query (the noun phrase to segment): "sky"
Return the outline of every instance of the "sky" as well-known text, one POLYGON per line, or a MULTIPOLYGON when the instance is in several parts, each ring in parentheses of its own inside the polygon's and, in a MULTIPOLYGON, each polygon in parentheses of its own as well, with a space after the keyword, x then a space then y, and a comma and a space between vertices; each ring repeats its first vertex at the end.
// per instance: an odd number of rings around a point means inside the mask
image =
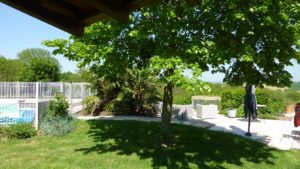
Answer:
MULTIPOLYGON (((41 21, 21 12, 10 7, 0 2, 0 54, 7 58, 12 59, 16 58, 18 53, 25 49, 30 48, 42 48, 47 50, 51 52, 53 49, 47 47, 40 44, 45 40, 51 40, 59 38, 67 39, 70 34, 41 21)), ((78 63, 69 60, 60 55, 54 57, 59 60, 62 67, 62 72, 71 71, 73 72, 77 69, 76 64, 78 63)), ((211 72, 204 72, 202 78, 204 81, 213 82, 222 82, 224 75, 220 73, 214 74, 209 73, 211 72)), ((300 82, 300 65, 293 61, 294 66, 286 67, 286 70, 290 72, 293 77, 293 81, 300 82)))

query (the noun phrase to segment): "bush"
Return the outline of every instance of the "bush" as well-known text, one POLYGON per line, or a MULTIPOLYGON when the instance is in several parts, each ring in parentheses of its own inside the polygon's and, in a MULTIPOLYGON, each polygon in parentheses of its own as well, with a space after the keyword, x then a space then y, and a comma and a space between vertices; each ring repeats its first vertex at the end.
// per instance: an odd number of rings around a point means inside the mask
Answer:
POLYGON ((43 132, 47 135, 52 136, 59 136, 64 135, 73 131, 74 131, 76 122, 76 119, 73 114, 69 114, 65 117, 58 116, 54 116, 47 114, 43 119, 40 127, 43 132))
POLYGON ((192 95, 186 94, 187 95, 179 96, 175 96, 174 98, 174 102, 173 100, 174 104, 176 104, 187 105, 192 103, 192 95))
POLYGON ((57 116, 64 117, 68 116, 68 111, 69 105, 67 99, 66 101, 66 97, 62 94, 56 94, 54 100, 51 100, 49 103, 49 109, 47 113, 51 114, 53 116, 57 116))
POLYGON ((269 105, 271 102, 271 98, 272 100, 270 93, 270 92, 263 90, 257 90, 256 93, 257 103, 263 105, 269 105))
POLYGON ((222 96, 221 105, 222 109, 232 109, 230 108, 236 109, 240 106, 243 105, 244 101, 244 97, 245 93, 243 90, 239 89, 234 89, 236 90, 228 90, 222 93, 221 98, 222 96))
POLYGON ((49 104, 49 108, 43 118, 40 126, 41 130, 46 134, 52 136, 58 136, 66 134, 74 130, 76 121, 76 119, 72 113, 71 115, 68 111, 68 103, 64 95, 60 94, 57 94, 54 100, 51 100, 49 104))
POLYGON ((98 106, 99 106, 100 100, 97 96, 88 96, 84 98, 83 103, 85 107, 84 111, 85 111, 86 114, 93 114, 93 113, 98 106))
POLYGON ((288 105, 294 104, 300 101, 300 93, 295 90, 289 89, 290 90, 285 90, 283 94, 284 96, 284 102, 287 106, 288 105))
MULTIPOLYGON (((273 118, 278 115, 282 113, 284 110, 283 94, 279 91, 270 91, 263 89, 257 89, 256 91, 256 95, 257 103, 261 105, 266 105, 266 107, 259 108, 258 111, 258 117, 261 118, 273 118)), ((236 108, 237 110, 237 117, 244 117, 244 106, 243 108, 245 91, 241 89, 231 89, 233 90, 228 90, 224 92, 223 91, 221 105, 223 110, 230 108, 236 108)))
POLYGON ((4 127, 0 127, 0 141, 6 137, 6 128, 4 127))
POLYGON ((31 124, 16 124, 12 125, 7 128, 5 133, 8 138, 13 139, 22 139, 29 138, 36 135, 36 131, 34 127, 33 128, 31 124))
POLYGON ((115 99, 110 102, 105 108, 106 111, 109 111, 118 114, 129 115, 134 114, 135 110, 135 101, 131 93, 129 92, 124 92, 120 94, 119 95, 116 99, 115 99))
POLYGON ((244 107, 245 106, 241 105, 237 108, 237 112, 236 117, 242 118, 245 117, 244 108, 244 107))

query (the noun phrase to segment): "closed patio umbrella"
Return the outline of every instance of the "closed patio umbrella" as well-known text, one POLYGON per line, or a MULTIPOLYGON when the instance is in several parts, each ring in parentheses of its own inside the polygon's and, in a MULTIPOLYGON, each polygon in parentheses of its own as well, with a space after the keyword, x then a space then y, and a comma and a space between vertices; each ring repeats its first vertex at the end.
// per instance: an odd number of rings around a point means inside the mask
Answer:
POLYGON ((257 102, 255 94, 255 86, 253 85, 246 85, 245 89, 246 91, 246 93, 244 99, 244 108, 245 118, 248 118, 248 133, 247 131, 246 136, 251 136, 250 130, 251 116, 255 121, 257 117, 257 102))

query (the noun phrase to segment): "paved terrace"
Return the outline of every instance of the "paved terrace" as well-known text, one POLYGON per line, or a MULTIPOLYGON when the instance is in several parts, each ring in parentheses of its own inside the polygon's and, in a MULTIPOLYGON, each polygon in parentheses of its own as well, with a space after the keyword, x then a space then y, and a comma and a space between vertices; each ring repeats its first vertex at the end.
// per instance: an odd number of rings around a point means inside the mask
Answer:
MULTIPOLYGON (((243 119, 237 118, 229 118, 222 115, 218 115, 218 117, 214 119, 202 119, 195 118, 184 121, 181 121, 177 119, 172 119, 172 123, 176 123, 180 124, 189 125, 197 127, 207 128, 211 130, 222 131, 231 133, 255 140, 259 141, 273 147, 284 150, 295 149, 300 149, 300 127, 296 129, 293 125, 293 121, 273 120, 266 120, 260 119, 256 122, 251 122, 251 130, 252 136, 250 137, 245 136, 244 134, 247 130, 248 122, 243 119)), ((151 121, 161 121, 161 118, 140 117, 134 116, 78 116, 78 119, 88 120, 92 119, 109 120, 128 120, 151 121)))

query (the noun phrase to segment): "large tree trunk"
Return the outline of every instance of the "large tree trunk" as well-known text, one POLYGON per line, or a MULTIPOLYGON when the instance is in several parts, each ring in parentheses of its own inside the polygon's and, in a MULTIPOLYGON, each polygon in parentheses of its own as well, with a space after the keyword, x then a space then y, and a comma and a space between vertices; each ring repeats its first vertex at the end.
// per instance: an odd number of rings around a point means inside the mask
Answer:
POLYGON ((168 85, 164 87, 163 106, 162 109, 162 120, 161 127, 163 134, 164 139, 168 144, 171 140, 171 116, 173 109, 172 110, 173 96, 173 85, 169 84, 166 84, 168 85))

